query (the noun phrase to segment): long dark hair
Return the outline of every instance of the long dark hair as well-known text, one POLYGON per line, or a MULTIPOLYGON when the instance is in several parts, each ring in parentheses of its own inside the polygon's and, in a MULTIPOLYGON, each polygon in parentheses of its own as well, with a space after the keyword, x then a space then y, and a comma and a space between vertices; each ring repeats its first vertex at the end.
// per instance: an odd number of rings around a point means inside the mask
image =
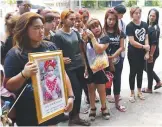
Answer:
POLYGON ((151 11, 155 11, 156 17, 156 19, 154 23, 152 24, 154 25, 158 25, 159 21, 159 11, 156 9, 154 8, 150 10, 148 14, 147 21, 148 26, 149 24, 149 16, 151 12, 151 11))
POLYGON ((112 9, 108 9, 105 15, 104 24, 104 29, 103 30, 106 35, 109 28, 108 24, 107 23, 107 19, 111 13, 112 14, 115 15, 116 21, 114 28, 114 33, 116 34, 120 34, 120 31, 118 25, 118 17, 116 13, 112 7, 112 9))

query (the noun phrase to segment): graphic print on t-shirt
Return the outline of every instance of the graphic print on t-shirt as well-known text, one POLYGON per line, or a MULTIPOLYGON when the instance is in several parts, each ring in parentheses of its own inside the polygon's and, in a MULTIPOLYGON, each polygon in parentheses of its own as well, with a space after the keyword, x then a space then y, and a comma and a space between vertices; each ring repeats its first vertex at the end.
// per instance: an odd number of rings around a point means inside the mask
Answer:
MULTIPOLYGON (((122 31, 120 35, 117 34, 117 35, 114 33, 110 33, 108 34, 109 40, 109 46, 106 50, 107 54, 112 55, 120 48, 120 39, 124 37, 124 33, 122 31)), ((116 64, 120 61, 120 56, 117 57, 113 59, 113 63, 116 64)))
POLYGON ((140 42, 145 40, 145 38, 146 30, 143 28, 139 29, 136 29, 135 31, 135 35, 140 42))
POLYGON ((110 44, 119 45, 120 40, 120 36, 118 36, 110 38, 110 44))

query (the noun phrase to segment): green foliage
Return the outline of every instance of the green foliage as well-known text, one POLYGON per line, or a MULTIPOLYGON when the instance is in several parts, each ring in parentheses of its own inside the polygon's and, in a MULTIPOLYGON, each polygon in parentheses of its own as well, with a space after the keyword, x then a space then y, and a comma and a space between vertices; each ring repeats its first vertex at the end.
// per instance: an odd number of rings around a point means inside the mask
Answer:
POLYGON ((105 7, 106 7, 106 5, 107 1, 99 1, 99 6, 100 8, 105 7))
POLYGON ((159 0, 156 0, 152 1, 152 6, 160 6, 161 1, 159 0))
POLYGON ((82 0, 82 6, 86 7, 87 8, 94 8, 96 3, 96 0, 92 0, 88 1, 86 0, 82 0))
POLYGON ((128 7, 133 7, 131 6, 137 5, 137 0, 125 0, 124 5, 128 7))
POLYGON ((151 1, 146 1, 145 4, 147 6, 162 6, 162 4, 161 0, 149 0, 151 1))
POLYGON ((12 5, 10 4, 16 4, 16 0, 5 0, 5 3, 12 5))

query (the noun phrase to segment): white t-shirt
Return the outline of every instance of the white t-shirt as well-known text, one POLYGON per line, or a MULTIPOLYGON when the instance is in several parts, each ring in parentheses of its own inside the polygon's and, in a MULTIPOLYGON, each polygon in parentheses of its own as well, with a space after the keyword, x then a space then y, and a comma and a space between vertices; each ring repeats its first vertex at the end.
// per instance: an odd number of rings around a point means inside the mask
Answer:
MULTIPOLYGON (((119 30, 121 30, 126 36, 126 26, 122 19, 120 19, 118 20, 118 24, 119 30)), ((125 55, 125 51, 124 50, 121 54, 121 55, 124 59, 125 55)), ((124 41, 124 47, 126 47, 126 41, 124 41)))
POLYGON ((119 29, 124 32, 125 35, 126 33, 126 26, 122 19, 119 19, 118 22, 119 29))

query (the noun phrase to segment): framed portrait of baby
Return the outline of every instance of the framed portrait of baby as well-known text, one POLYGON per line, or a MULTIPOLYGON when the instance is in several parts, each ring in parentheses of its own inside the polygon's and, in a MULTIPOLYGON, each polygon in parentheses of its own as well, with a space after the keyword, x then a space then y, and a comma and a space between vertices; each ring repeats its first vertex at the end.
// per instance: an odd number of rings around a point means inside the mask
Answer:
POLYGON ((38 72, 36 75, 32 76, 32 83, 34 91, 34 95, 36 107, 38 122, 39 124, 44 122, 54 117, 63 113, 64 113, 64 107, 66 106, 67 100, 67 93, 65 84, 64 67, 62 51, 61 50, 57 50, 57 51, 44 52, 40 53, 29 53, 29 61, 32 62, 36 63, 38 67, 38 72))

